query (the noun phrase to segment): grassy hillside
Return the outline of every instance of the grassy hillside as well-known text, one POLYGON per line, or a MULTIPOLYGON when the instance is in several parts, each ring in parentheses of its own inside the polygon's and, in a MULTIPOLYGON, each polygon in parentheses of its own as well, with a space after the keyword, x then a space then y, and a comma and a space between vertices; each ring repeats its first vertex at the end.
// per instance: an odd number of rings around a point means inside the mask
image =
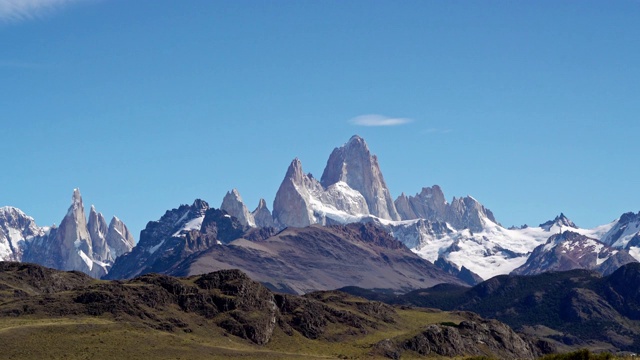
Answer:
POLYGON ((386 357, 376 349, 381 341, 389 339, 404 358, 422 357, 416 352, 401 347, 422 332, 427 325, 444 323, 453 326, 470 319, 469 314, 423 309, 393 307, 338 292, 319 292, 301 296, 275 294, 237 271, 223 271, 195 277, 179 278, 157 275, 148 275, 129 281, 97 281, 78 273, 57 271, 30 264, 0 263, 0 358, 5 359, 226 359, 233 358, 256 359, 304 359, 348 358, 371 359, 386 357))

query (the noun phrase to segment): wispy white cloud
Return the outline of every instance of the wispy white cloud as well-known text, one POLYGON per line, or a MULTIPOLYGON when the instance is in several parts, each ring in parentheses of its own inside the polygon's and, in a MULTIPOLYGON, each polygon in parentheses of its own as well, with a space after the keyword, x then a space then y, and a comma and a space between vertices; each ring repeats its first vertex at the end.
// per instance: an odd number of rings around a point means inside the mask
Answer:
POLYGON ((35 19, 45 16, 67 5, 88 0, 0 0, 0 22, 16 22, 35 19))
POLYGON ((368 114, 366 115, 361 115, 351 119, 348 121, 352 124, 360 126, 396 126, 405 124, 409 123, 413 121, 412 119, 404 118, 393 118, 381 115, 375 114, 368 114))

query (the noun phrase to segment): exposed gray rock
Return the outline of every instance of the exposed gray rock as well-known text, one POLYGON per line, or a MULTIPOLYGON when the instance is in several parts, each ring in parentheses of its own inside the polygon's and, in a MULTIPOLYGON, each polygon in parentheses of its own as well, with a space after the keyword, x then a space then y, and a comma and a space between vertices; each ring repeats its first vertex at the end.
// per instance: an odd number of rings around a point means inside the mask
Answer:
POLYGON ((271 213, 268 208, 265 200, 261 198, 258 205, 256 209, 251 213, 254 219, 256 227, 273 227, 274 225, 273 217, 271 213))
POLYGON ((134 236, 130 232, 125 224, 118 218, 114 216, 109 225, 106 237, 106 243, 108 247, 110 255, 110 258, 115 260, 118 257, 131 251, 135 244, 134 236))
POLYGON ((105 262, 113 261, 106 242, 107 231, 109 230, 103 215, 97 212, 94 206, 92 204, 90 211, 89 220, 87 226, 92 243, 93 254, 93 258, 100 261, 105 262))
POLYGON ((273 216, 276 223, 281 226, 303 227, 316 223, 310 208, 310 191, 317 190, 322 192, 322 187, 318 181, 311 176, 304 174, 300 160, 296 157, 290 165, 286 173, 285 177, 276 194, 273 207, 273 216))
POLYGON ((371 155, 366 143, 361 137, 354 135, 346 144, 339 148, 335 148, 329 158, 321 179, 321 184, 326 188, 340 181, 344 182, 351 188, 359 192, 364 196, 370 213, 375 216, 390 220, 401 220, 399 216, 380 170, 376 155, 371 155))
POLYGON ((220 209, 225 210, 229 214, 235 217, 245 226, 249 226, 254 227, 256 226, 254 218, 244 203, 237 189, 233 188, 229 193, 228 191, 225 196, 221 205, 220 209))
POLYGON ((403 220, 420 219, 426 219, 432 221, 448 222, 456 230, 469 229, 475 232, 479 232, 483 230, 485 223, 485 218, 497 224, 497 222, 492 212, 470 196, 459 198, 454 197, 450 205, 446 200, 443 192, 437 184, 431 187, 424 187, 421 192, 413 196, 407 196, 403 194, 395 201, 403 220))

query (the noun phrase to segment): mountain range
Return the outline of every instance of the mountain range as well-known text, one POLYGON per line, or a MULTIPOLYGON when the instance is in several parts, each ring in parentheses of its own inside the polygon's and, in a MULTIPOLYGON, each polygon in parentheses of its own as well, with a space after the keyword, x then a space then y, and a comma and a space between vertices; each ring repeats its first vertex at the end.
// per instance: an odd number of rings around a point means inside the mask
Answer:
POLYGON ((464 282, 471 285, 501 274, 536 274, 551 270, 592 269, 608 275, 620 266, 640 259, 640 214, 628 213, 609 223, 592 229, 581 229, 563 214, 538 226, 503 227, 493 212, 471 196, 455 197, 449 202, 440 186, 423 187, 416 195, 402 194, 393 200, 376 157, 362 138, 356 135, 331 152, 320 180, 303 171, 301 159, 296 158, 292 161, 276 194, 271 212, 263 198, 253 212, 249 210, 236 188, 226 194, 219 209, 212 208, 203 199, 168 211, 158 220, 147 223, 135 248, 133 238, 121 221, 114 217, 108 227, 103 216, 92 207, 87 222, 79 190, 74 191, 71 207, 59 227, 38 227, 32 219, 16 208, 5 207, 0 210, 0 259, 33 262, 59 269, 83 271, 95 277, 128 278, 148 272, 156 272, 185 275, 222 268, 238 267, 277 289, 298 293, 360 283, 400 290, 425 286, 425 282, 464 282), (340 271, 324 276, 347 259, 363 267, 352 266, 353 276, 344 276, 351 284, 338 281, 340 271), (284 279, 294 272, 305 274, 309 279, 284 279), (399 247, 381 233, 380 228, 405 246, 399 247), (427 260, 416 269, 417 257, 427 260), (362 236, 371 236, 377 240, 368 243, 362 236), (375 271, 363 272, 372 263, 375 271), (403 281, 389 274, 403 274, 403 281), (367 224, 364 228, 348 224, 367 224))

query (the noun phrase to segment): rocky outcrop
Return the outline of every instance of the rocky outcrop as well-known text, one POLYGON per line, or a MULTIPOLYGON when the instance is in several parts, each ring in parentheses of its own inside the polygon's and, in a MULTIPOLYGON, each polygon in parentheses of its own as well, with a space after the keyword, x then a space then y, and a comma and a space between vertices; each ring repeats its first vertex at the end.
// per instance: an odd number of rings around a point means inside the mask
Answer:
POLYGON ((256 225, 253 215, 249 211, 242 199, 237 189, 232 189, 232 191, 227 192, 220 207, 220 209, 225 211, 229 214, 235 217, 243 224, 241 225, 255 227, 256 225))
POLYGON ((362 194, 367 204, 370 214, 383 219, 396 220, 400 219, 379 167, 377 157, 371 154, 365 141, 355 134, 346 144, 339 148, 335 148, 331 154, 321 178, 321 185, 326 188, 339 182, 344 182, 352 189, 362 194))
POLYGON ((471 320, 463 321, 456 326, 446 325, 430 325, 420 334, 402 344, 405 349, 414 351, 423 355, 436 354, 449 357, 464 356, 489 356, 504 359, 535 359, 537 355, 533 347, 513 331, 509 326, 496 320, 485 320, 470 314, 471 320))
POLYGON ((410 351, 426 356, 462 357, 475 356, 504 359, 535 359, 539 354, 538 350, 530 343, 512 330, 509 326, 496 320, 486 320, 473 313, 461 312, 457 315, 467 319, 458 324, 448 323, 427 325, 422 332, 406 340, 392 339, 385 339, 374 346, 373 353, 382 355, 389 358, 396 359, 401 358, 403 353, 410 351))

